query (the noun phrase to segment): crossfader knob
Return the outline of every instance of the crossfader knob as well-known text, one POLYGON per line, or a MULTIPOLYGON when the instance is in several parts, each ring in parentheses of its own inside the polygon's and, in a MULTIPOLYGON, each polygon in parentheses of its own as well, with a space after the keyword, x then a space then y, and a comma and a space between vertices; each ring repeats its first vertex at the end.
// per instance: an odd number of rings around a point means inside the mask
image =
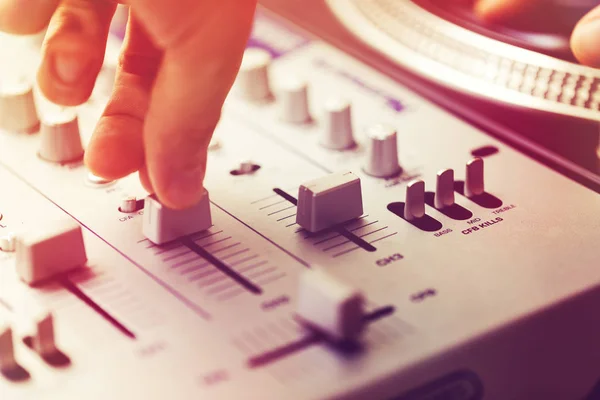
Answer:
POLYGON ((367 158, 363 168, 364 172, 372 176, 383 178, 390 177, 398 174, 401 170, 398 159, 398 155, 397 134, 395 129, 389 125, 378 124, 371 127, 367 132, 367 158))
POLYGON ((65 163, 80 160, 83 156, 84 152, 80 136, 79 125, 77 115, 74 110, 62 108, 54 111, 43 118, 42 124, 40 130, 40 141, 39 156, 43 159, 51 162, 60 163, 65 163))
POLYGON ((22 79, 14 83, 0 82, 0 129, 12 132, 30 133, 36 131, 39 125, 39 121, 34 99, 33 88, 26 80, 22 79))

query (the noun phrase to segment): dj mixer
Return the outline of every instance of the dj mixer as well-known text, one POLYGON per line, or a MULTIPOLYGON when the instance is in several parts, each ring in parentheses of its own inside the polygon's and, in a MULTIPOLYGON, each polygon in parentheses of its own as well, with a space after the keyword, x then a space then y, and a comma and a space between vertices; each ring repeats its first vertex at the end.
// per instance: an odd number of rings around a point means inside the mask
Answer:
POLYGON ((0 52, 12 62, 3 64, 0 92, 0 400, 35 399, 389 399, 408 400, 585 399, 600 380, 600 285, 600 185, 595 175, 517 135, 492 135, 374 68, 264 8, 259 8, 242 65, 209 149, 205 199, 189 210, 169 210, 143 189, 136 174, 113 182, 92 175, 80 160, 110 93, 120 41, 111 37, 102 73, 89 101, 76 108, 62 108, 45 100, 34 83, 35 66, 39 63, 39 38, 0 36, 0 52))

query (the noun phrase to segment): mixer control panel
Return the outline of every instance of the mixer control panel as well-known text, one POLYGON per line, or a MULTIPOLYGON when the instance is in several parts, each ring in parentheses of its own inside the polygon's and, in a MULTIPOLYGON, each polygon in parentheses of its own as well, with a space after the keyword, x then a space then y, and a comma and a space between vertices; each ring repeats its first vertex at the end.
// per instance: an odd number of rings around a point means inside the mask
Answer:
MULTIPOLYGON (((37 41, 0 36, 0 49, 18 48, 15 70, 2 70, 0 93, 0 398, 5 399, 271 399, 366 398, 379 399, 483 399, 520 399, 553 382, 562 388, 557 398, 582 398, 598 378, 589 366, 600 359, 600 324, 573 309, 600 304, 598 236, 600 231, 600 195, 493 138, 348 55, 268 13, 260 11, 238 76, 210 146, 204 199, 187 210, 170 210, 143 189, 136 174, 114 182, 90 174, 81 159, 110 92, 109 79, 100 79, 91 99, 77 108, 62 108, 47 102, 34 84, 34 66, 40 61, 37 41)), ((115 39, 100 78, 114 74, 115 39)))

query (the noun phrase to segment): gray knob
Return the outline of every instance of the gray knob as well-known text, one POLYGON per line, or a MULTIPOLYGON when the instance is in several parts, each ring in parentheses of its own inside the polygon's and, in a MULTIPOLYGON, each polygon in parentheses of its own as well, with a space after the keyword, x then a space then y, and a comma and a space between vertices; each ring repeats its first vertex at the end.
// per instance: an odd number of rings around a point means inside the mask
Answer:
POLYGON ((401 170, 398 159, 397 132, 392 126, 378 124, 371 127, 367 132, 367 150, 366 161, 363 168, 364 172, 372 176, 383 178, 392 176, 398 174, 401 170))
POLYGON ((248 48, 245 52, 242 60, 237 79, 237 90, 240 96, 245 99, 254 102, 264 102, 270 100, 272 95, 271 92, 268 72, 271 60, 271 55, 265 50, 254 48, 248 48))
POLYGON ((326 102, 325 107, 324 130, 321 142, 322 146, 334 150, 342 150, 351 148, 355 146, 352 123, 351 110, 351 106, 348 101, 338 98, 334 98, 326 102))
POLYGON ((302 124, 310 121, 311 119, 309 108, 308 91, 308 85, 306 81, 297 77, 288 77, 280 83, 278 94, 278 98, 281 116, 283 121, 294 124, 302 124))
POLYGON ((31 133, 36 131, 39 125, 39 121, 35 104, 32 85, 24 79, 11 84, 7 83, 0 84, 0 129, 13 132, 31 133))
POLYGON ((40 131, 40 141, 39 156, 44 160, 57 163, 65 163, 80 160, 83 156, 84 152, 80 136, 79 126, 77 116, 74 110, 70 109, 59 109, 49 114, 43 119, 40 131))

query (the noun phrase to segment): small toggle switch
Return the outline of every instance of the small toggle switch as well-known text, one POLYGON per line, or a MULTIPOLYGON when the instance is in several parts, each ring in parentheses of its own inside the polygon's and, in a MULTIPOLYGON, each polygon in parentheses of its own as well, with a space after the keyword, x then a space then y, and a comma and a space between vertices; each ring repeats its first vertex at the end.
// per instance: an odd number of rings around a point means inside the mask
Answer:
POLYGON ((132 213, 136 211, 137 211, 137 198, 134 196, 127 196, 122 199, 121 204, 119 208, 120 211, 124 213, 132 213))
POLYGON ((363 293, 359 290, 348 285, 319 269, 304 270, 300 278, 296 314, 302 322, 336 342, 342 342, 353 341, 359 338, 365 327, 363 317, 365 313, 364 308, 365 301, 363 293))
POLYGON ((296 221, 300 226, 310 232, 317 232, 361 216, 363 212, 362 195, 360 179, 351 172, 346 171, 331 174, 311 181, 304 184, 299 187, 296 221))
POLYGON ((32 349, 43 358, 48 358, 59 352, 56 346, 55 338, 54 321, 52 313, 46 311, 41 313, 40 313, 34 317, 35 327, 36 331, 32 337, 32 349))
POLYGON ((0 372, 9 373, 19 367, 16 360, 14 351, 14 347, 13 334, 11 326, 6 322, 0 322, 0 372))
POLYGON ((417 180, 408 184, 406 191, 406 197, 404 211, 404 220, 410 221, 421 218, 425 215, 425 183, 421 180, 417 180))
POLYGON ((439 210, 449 207, 455 204, 454 181, 454 172, 451 168, 438 172, 436 182, 436 188, 434 200, 435 208, 439 210))
POLYGON ((482 194, 485 192, 484 179, 484 162, 482 158, 474 158, 467 163, 466 168, 466 172, 465 187, 464 191, 466 197, 471 198, 482 194))

